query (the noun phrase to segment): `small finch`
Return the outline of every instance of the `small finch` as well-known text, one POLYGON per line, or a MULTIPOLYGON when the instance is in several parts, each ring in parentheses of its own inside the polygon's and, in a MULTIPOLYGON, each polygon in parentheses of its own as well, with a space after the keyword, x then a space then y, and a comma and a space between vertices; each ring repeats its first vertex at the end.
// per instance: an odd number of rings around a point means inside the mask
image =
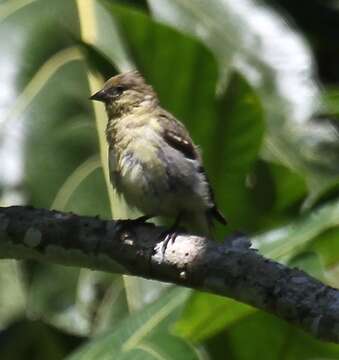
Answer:
POLYGON ((94 94, 90 99, 100 101, 105 104, 108 119, 106 134, 109 150, 109 170, 112 183, 118 193, 123 195, 129 206, 136 208, 145 214, 144 219, 156 216, 172 217, 176 219, 175 226, 182 221, 198 234, 210 235, 213 218, 225 225, 226 219, 218 209, 214 200, 213 193, 203 167, 201 155, 198 148, 193 142, 183 124, 160 106, 158 98, 152 87, 148 85, 138 71, 131 71, 110 78, 104 85, 103 89, 94 94))

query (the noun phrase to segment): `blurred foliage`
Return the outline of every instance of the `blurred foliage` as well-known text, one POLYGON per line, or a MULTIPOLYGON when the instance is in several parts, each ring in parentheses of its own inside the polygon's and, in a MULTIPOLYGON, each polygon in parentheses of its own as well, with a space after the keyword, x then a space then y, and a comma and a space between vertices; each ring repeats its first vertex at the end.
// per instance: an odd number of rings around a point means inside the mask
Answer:
MULTIPOLYGON (((204 162, 219 203, 230 223, 226 232, 241 230, 250 234, 254 244, 263 254, 302 269, 333 286, 339 286, 339 195, 338 191, 339 159, 338 123, 339 107, 339 74, 337 62, 339 10, 329 1, 314 0, 304 1, 266 0, 267 7, 254 1, 219 0, 187 2, 179 0, 118 1, 110 0, 2 0, 0 4, 1 71, 0 94, 1 113, 0 126, 0 202, 1 206, 22 203, 103 217, 120 216, 125 210, 107 190, 104 135, 105 118, 100 104, 94 111, 88 97, 102 79, 134 67, 138 68, 158 92, 162 105, 183 121, 203 151, 204 162)), ((257 357, 271 359, 334 359, 339 357, 339 347, 317 341, 285 323, 258 310, 225 298, 134 278, 127 281, 121 276, 86 270, 26 262, 0 261, 0 359, 7 359, 116 359, 253 359, 257 357)), ((217 238, 225 237, 225 229, 218 227, 217 238)))

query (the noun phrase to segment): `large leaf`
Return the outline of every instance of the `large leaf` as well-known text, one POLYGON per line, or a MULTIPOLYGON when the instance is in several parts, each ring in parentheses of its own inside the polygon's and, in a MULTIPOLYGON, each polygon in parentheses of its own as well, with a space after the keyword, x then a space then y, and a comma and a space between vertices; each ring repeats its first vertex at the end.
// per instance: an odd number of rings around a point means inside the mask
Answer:
POLYGON ((127 43, 129 52, 133 57, 137 67, 155 88, 160 98, 162 106, 169 110, 188 126, 195 140, 199 143, 206 141, 206 147, 203 143, 201 148, 208 148, 215 125, 215 89, 217 78, 217 67, 213 56, 201 43, 170 28, 154 21, 143 13, 126 7, 114 5, 110 2, 102 0, 103 4, 109 9, 119 28, 121 34, 127 43), (176 61, 180 53, 180 62, 176 61))
POLYGON ((156 18, 181 30, 200 38, 214 53, 219 61, 221 73, 229 73, 231 65, 243 73, 258 89, 264 98, 267 112, 268 130, 266 141, 266 156, 271 159, 275 159, 307 176, 309 188, 312 195, 308 203, 309 207, 314 201, 329 185, 338 180, 339 170, 338 165, 338 137, 334 129, 325 122, 315 123, 310 119, 319 108, 317 99, 319 95, 316 85, 310 52, 300 36, 282 19, 271 9, 260 6, 254 1, 213 0, 208 2, 202 0, 190 3, 179 0, 148 0, 150 6, 156 18))
POLYGON ((183 289, 174 289, 158 300, 141 311, 133 314, 122 322, 118 327, 109 333, 98 337, 88 344, 81 348, 68 358, 70 360, 112 359, 154 359, 165 358, 188 359, 199 359, 197 350, 181 339, 168 333, 168 327, 176 317, 188 295, 190 291, 183 289))
POLYGON ((236 229, 248 229, 256 226, 257 218, 259 214, 258 207, 253 201, 251 194, 251 188, 246 183, 247 178, 251 170, 258 155, 262 142, 264 131, 264 122, 263 113, 260 101, 257 95, 244 78, 235 73, 231 77, 225 93, 218 101, 218 120, 215 126, 213 140, 209 145, 209 149, 213 152, 212 158, 208 158, 213 165, 211 174, 216 186, 217 200, 223 210, 224 209, 232 227, 236 229))

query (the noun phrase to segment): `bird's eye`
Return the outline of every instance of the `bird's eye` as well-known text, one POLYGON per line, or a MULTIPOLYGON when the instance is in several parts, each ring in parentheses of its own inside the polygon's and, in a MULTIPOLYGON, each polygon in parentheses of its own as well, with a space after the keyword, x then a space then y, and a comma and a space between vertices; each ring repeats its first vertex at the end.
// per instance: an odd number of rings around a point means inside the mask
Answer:
POLYGON ((121 85, 117 85, 114 89, 114 92, 116 96, 118 96, 122 94, 126 89, 125 87, 121 85))

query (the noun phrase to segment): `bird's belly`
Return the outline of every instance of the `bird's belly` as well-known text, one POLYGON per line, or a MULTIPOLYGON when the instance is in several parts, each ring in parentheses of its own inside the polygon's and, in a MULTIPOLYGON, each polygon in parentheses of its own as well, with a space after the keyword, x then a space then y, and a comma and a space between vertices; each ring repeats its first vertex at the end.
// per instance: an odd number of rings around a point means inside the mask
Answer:
POLYGON ((158 197, 157 194, 159 190, 159 183, 155 187, 153 179, 149 179, 149 176, 146 175, 146 171, 142 165, 138 163, 129 169, 122 172, 121 175, 120 185, 118 190, 121 192, 129 205, 137 208, 144 213, 147 214, 157 213, 159 211, 158 208, 157 201, 158 197))
POLYGON ((120 160, 117 165, 118 167, 118 177, 115 182, 118 192, 122 194, 129 205, 137 208, 144 213, 157 215, 161 210, 161 199, 167 190, 166 183, 166 176, 163 166, 159 162, 153 149, 149 149, 146 151, 144 147, 141 154, 140 147, 138 152, 125 151, 120 158, 120 160))

